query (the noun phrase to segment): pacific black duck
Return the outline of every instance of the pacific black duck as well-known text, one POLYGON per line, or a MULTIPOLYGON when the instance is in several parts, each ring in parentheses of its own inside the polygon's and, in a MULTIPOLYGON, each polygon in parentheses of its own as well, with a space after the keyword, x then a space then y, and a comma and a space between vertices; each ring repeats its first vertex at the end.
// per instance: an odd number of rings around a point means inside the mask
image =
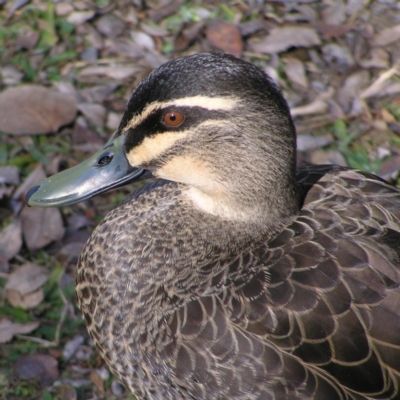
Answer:
POLYGON ((248 62, 221 53, 203 53, 171 61, 156 69, 133 91, 118 129, 108 143, 88 161, 42 182, 28 193, 29 205, 56 206, 74 203, 134 179, 144 179, 152 174, 157 180, 132 193, 99 224, 82 251, 77 270, 77 295, 90 335, 114 374, 140 399, 312 399, 325 400, 348 399, 400 399, 400 191, 374 175, 336 166, 311 166, 296 168, 295 130, 288 107, 280 91, 267 75, 248 62))

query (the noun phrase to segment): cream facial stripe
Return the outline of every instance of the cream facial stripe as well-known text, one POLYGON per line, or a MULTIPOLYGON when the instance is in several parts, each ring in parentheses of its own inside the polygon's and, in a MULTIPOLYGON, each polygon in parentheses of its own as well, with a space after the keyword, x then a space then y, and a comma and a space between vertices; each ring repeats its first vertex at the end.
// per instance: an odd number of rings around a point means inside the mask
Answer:
POLYGON ((190 97, 182 98, 166 102, 153 102, 146 107, 141 114, 133 117, 124 129, 127 130, 137 126, 151 114, 155 110, 167 107, 200 107, 209 110, 218 110, 227 111, 233 109, 239 101, 239 99, 231 97, 210 97, 199 95, 190 97))
POLYGON ((145 137, 143 141, 139 146, 135 147, 128 152, 126 156, 130 164, 137 166, 145 164, 149 162, 157 157, 166 150, 174 145, 175 142, 186 137, 190 133, 187 131, 182 131, 178 132, 166 132, 162 134, 158 134, 150 137, 145 137))
MULTIPOLYGON (((139 145, 132 148, 126 155, 127 158, 130 164, 134 166, 138 166, 149 163, 150 161, 155 159, 165 151, 173 146, 177 142, 193 133, 193 130, 185 130, 181 131, 177 131, 158 133, 149 137, 145 137, 139 145)), ((218 124, 221 128, 227 123, 219 120, 208 120, 199 124, 195 129, 198 129, 204 126, 210 125, 214 126, 218 124)))

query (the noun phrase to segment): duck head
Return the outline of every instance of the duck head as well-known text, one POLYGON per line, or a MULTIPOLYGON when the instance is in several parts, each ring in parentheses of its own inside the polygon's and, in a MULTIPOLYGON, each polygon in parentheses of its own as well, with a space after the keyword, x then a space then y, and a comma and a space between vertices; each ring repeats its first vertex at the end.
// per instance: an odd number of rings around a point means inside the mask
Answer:
POLYGON ((181 183, 194 205, 205 212, 232 219, 258 218, 261 213, 277 214, 278 218, 295 214, 298 209, 295 176, 295 131, 288 106, 280 91, 270 78, 253 64, 229 55, 211 52, 198 54, 170 61, 151 72, 132 93, 119 127, 110 140, 100 151, 81 164, 47 179, 30 189, 27 195, 28 205, 45 207, 66 205, 75 203, 131 181, 146 178, 150 173, 155 177, 181 183))

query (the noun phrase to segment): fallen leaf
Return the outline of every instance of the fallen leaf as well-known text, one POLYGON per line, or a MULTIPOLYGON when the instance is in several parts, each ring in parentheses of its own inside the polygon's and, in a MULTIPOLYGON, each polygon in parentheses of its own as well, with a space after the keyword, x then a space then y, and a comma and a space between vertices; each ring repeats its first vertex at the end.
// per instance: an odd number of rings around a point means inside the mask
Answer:
POLYGON ((261 30, 266 30, 270 27, 270 23, 269 23, 263 19, 259 18, 260 19, 255 19, 241 23, 238 26, 239 29, 242 36, 249 36, 261 30))
POLYGON ((49 274, 47 269, 38 265, 31 263, 27 263, 22 266, 15 269, 10 275, 8 279, 7 283, 5 287, 6 290, 16 290, 23 296, 32 292, 39 288, 47 281, 49 274))
POLYGON ((24 76, 25 75, 18 70, 18 69, 13 66, 3 66, 0 71, 2 82, 5 86, 15 86, 20 84, 24 76))
POLYGON ((0 231, 0 264, 1 264, 9 260, 17 254, 20 250, 22 246, 22 236, 21 223, 19 219, 14 219, 10 225, 0 231))
POLYGON ((22 324, 18 323, 14 323, 7 318, 2 318, 0 321, 0 343, 5 343, 11 341, 14 335, 21 334, 26 334, 31 332, 39 326, 39 322, 35 321, 22 324))
POLYGON ((198 36, 200 32, 204 27, 204 22, 203 21, 195 23, 192 22, 184 24, 182 28, 176 37, 174 43, 174 47, 175 51, 182 51, 186 49, 198 36))
POLYGON ((125 24, 123 20, 114 14, 105 14, 98 19, 95 23, 97 30, 106 37, 115 38, 119 36, 124 32, 125 28, 125 24))
POLYGON ((17 167, 13 166, 2 166, 4 167, 0 167, 0 184, 2 183, 14 185, 19 185, 20 183, 19 171, 17 167))
POLYGON ((66 342, 63 352, 63 356, 66 361, 67 361, 73 357, 76 353, 79 347, 84 343, 85 339, 83 336, 79 335, 73 339, 66 342))
POLYGON ((398 173, 400 169, 400 154, 396 154, 383 162, 378 172, 378 175, 384 179, 389 179, 395 177, 398 173))
POLYGON ((361 90, 365 87, 369 80, 369 75, 367 71, 363 70, 364 71, 358 71, 352 74, 347 77, 344 83, 339 89, 337 95, 337 99, 344 112, 347 113, 352 109, 355 102, 359 101, 359 97, 361 90))
POLYGON ((178 11, 180 7, 185 1, 186 0, 177 0, 173 1, 170 1, 166 3, 162 6, 151 10, 147 12, 148 19, 158 22, 165 18, 166 17, 173 14, 178 11))
POLYGON ((95 14, 95 11, 75 11, 77 12, 73 12, 65 19, 70 23, 76 25, 80 25, 89 20, 93 18, 95 14))
POLYGON ((314 28, 309 27, 289 26, 282 27, 274 27, 267 36, 260 40, 249 40, 249 45, 252 51, 263 53, 278 53, 286 50, 292 47, 310 47, 318 45, 321 43, 319 37, 314 28))
POLYGON ((17 37, 15 44, 19 47, 30 50, 34 48, 39 40, 40 36, 40 33, 32 30, 33 31, 28 31, 23 33, 17 37))
POLYGON ((139 46, 139 45, 132 40, 128 38, 119 38, 111 40, 106 40, 105 46, 110 54, 115 54, 121 56, 128 57, 136 59, 143 57, 143 50, 139 46))
POLYGON ((57 389, 58 395, 59 395, 61 400, 77 400, 77 395, 76 391, 73 387, 72 385, 66 384, 62 384, 58 386, 57 385, 57 389))
POLYGON ((333 139, 331 135, 317 136, 306 135, 302 134, 297 136, 297 150, 300 151, 307 151, 321 148, 326 146, 332 143, 333 139))
POLYGON ((41 289, 23 296, 16 290, 6 290, 6 296, 9 303, 14 307, 20 307, 24 309, 33 309, 43 301, 44 297, 44 291, 41 289))
POLYGON ((326 62, 333 67, 339 72, 343 72, 346 69, 352 67, 355 63, 354 59, 348 47, 337 45, 339 44, 331 43, 323 46, 322 49, 323 57, 326 62))
POLYGON ((106 123, 106 127, 111 130, 113 131, 117 129, 121 121, 123 114, 121 113, 109 112, 107 118, 106 123))
POLYGON ((317 29, 317 30, 320 35, 325 39, 329 39, 334 37, 338 37, 343 35, 347 33, 353 29, 353 25, 345 25, 347 24, 339 25, 327 24, 323 22, 317 22, 312 25, 317 29))
POLYGON ((56 208, 31 208, 25 207, 22 212, 21 215, 23 235, 27 246, 29 250, 35 250, 40 249, 52 242, 62 239, 65 230, 64 228, 60 210, 56 208))
POLYGON ((62 126, 71 123, 75 117, 77 110, 77 104, 75 98, 54 91, 37 85, 26 85, 13 88, 9 88, 0 94, 0 130, 7 133, 20 135, 33 134, 45 134, 55 132, 62 126))
POLYGON ((398 25, 384 29, 378 33, 376 35, 373 39, 372 44, 374 46, 379 46, 377 47, 385 46, 392 43, 397 42, 400 38, 400 24, 398 24, 398 25))
POLYGON ((381 68, 385 69, 389 67, 390 59, 388 52, 380 48, 372 48, 369 55, 369 58, 363 59, 359 61, 360 66, 364 68, 381 68))
POLYGON ((15 366, 15 373, 20 379, 29 380, 33 379, 38 381, 44 386, 49 386, 59 377, 58 362, 55 358, 49 355, 39 354, 29 354, 21 357, 18 361, 15 366))
POLYGON ((323 21, 327 24, 332 24, 336 25, 340 24, 344 22, 346 18, 346 8, 343 0, 323 0, 323 8, 321 13, 323 21))
POLYGON ((240 32, 238 28, 235 24, 225 21, 215 21, 209 25, 206 30, 206 36, 213 46, 220 50, 224 51, 226 53, 234 55, 237 57, 240 57, 243 50, 243 43, 240 32))
POLYGON ((132 39, 136 45, 140 48, 144 50, 154 50, 155 48, 155 42, 153 38, 149 35, 147 33, 141 32, 132 32, 131 35, 132 39))
POLYGON ((303 88, 308 88, 308 81, 305 72, 304 64, 299 60, 295 58, 290 58, 288 57, 284 59, 285 64, 285 72, 290 82, 295 84, 303 88))
POLYGON ((73 144, 87 144, 93 146, 100 147, 100 145, 104 144, 104 141, 100 139, 100 137, 91 129, 87 127, 86 120, 78 117, 72 131, 73 144))
POLYGON ((340 152, 332 150, 330 151, 325 151, 321 149, 316 149, 318 150, 311 151, 308 158, 308 162, 312 164, 332 164, 347 167, 347 164, 343 156, 340 152))
POLYGON ((78 74, 82 77, 96 75, 104 75, 117 80, 122 80, 127 78, 142 70, 141 67, 121 65, 116 64, 109 66, 96 66, 85 68, 78 74))
POLYGON ((57 16, 61 17, 65 17, 71 13, 74 12, 74 9, 72 5, 66 2, 57 2, 55 5, 55 9, 57 16))
POLYGON ((84 115, 87 121, 91 124, 95 126, 103 126, 104 124, 106 114, 106 110, 102 105, 96 104, 81 103, 78 106, 79 111, 84 115))
MULTIPOLYGON (((56 208, 30 208, 25 206, 20 215, 21 219, 23 236, 27 245, 30 250, 39 249, 54 241, 59 240, 63 237, 65 229, 64 229, 60 210, 56 208)), ((29 188, 33 186, 45 178, 45 174, 42 167, 38 166, 28 177, 15 193, 13 198, 20 200, 24 197, 29 188)))
POLYGON ((143 23, 142 22, 140 26, 142 31, 152 36, 164 37, 169 35, 169 31, 160 26, 156 25, 151 25, 143 23))

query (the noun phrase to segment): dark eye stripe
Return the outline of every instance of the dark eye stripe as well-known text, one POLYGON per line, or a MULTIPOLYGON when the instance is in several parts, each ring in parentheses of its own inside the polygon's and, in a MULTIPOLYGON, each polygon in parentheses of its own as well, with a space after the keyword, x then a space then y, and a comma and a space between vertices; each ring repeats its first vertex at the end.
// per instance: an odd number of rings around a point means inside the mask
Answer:
POLYGON ((145 138, 161 134, 164 132, 175 131, 188 130, 209 119, 215 120, 219 119, 223 120, 228 118, 229 112, 225 111, 207 110, 203 108, 197 107, 174 107, 170 107, 156 110, 136 126, 128 129, 126 133, 127 137, 125 143, 125 152, 129 152, 133 148, 141 144, 145 138), (167 124, 163 121, 163 117, 169 113, 175 113, 180 112, 184 117, 184 120, 179 124, 175 126, 167 124))

